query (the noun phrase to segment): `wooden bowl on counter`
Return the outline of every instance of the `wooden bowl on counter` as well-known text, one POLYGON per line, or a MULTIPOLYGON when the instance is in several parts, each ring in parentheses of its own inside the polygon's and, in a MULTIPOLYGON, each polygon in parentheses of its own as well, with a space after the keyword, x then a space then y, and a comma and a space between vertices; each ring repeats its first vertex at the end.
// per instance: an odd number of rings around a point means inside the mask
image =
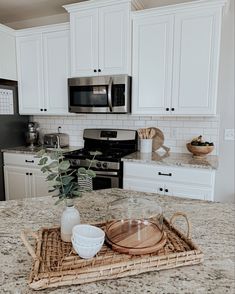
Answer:
POLYGON ((193 155, 193 157, 204 157, 210 153, 214 150, 214 146, 201 146, 191 145, 191 143, 187 143, 186 145, 189 152, 191 152, 193 155))

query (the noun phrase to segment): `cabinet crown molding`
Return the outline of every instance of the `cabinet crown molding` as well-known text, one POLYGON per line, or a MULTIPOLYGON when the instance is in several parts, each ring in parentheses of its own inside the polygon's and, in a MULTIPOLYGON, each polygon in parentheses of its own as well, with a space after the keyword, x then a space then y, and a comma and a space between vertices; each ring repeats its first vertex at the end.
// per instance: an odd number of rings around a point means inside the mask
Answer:
POLYGON ((89 1, 81 2, 67 5, 61 6, 70 13, 72 12, 76 12, 81 10, 93 8, 97 8, 109 5, 114 5, 126 3, 130 3, 136 9, 144 9, 144 6, 142 0, 119 0, 117 4, 117 1, 115 0, 91 0, 89 1))
POLYGON ((33 34, 37 34, 49 32, 54 32, 64 30, 68 30, 69 28, 69 23, 66 22, 66 23, 55 24, 42 26, 30 28, 18 30, 15 31, 15 33, 17 37, 30 35, 33 34))
POLYGON ((135 18, 144 16, 148 16, 152 14, 166 14, 171 13, 171 14, 179 12, 183 12, 184 10, 195 9, 204 9, 209 8, 207 9, 214 8, 219 8, 226 7, 228 4, 228 0, 197 0, 195 1, 194 1, 183 3, 169 5, 151 8, 146 9, 132 12, 132 18, 135 18))
POLYGON ((9 27, 2 24, 0 24, 0 31, 11 35, 14 36, 15 36, 15 32, 17 32, 15 30, 9 27))

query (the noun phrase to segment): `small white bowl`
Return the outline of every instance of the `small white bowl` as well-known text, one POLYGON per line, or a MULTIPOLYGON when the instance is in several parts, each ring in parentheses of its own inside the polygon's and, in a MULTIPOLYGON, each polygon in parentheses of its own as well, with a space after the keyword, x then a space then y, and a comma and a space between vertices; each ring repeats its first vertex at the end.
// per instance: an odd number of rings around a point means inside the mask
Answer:
POLYGON ((72 242, 79 246, 79 245, 84 246, 90 247, 98 245, 103 245, 104 243, 104 239, 98 243, 86 242, 77 241, 73 235, 71 238, 71 240, 72 242))
POLYGON ((75 226, 74 226, 72 230, 72 237, 77 244, 85 246, 86 245, 90 246, 95 245, 100 245, 104 240, 105 236, 105 232, 101 229, 97 227, 91 225, 85 224, 80 224, 75 226))
POLYGON ((79 256, 84 259, 89 259, 94 257, 101 249, 103 244, 96 245, 90 246, 86 246, 80 245, 73 241, 73 238, 72 240, 72 244, 74 249, 79 256))

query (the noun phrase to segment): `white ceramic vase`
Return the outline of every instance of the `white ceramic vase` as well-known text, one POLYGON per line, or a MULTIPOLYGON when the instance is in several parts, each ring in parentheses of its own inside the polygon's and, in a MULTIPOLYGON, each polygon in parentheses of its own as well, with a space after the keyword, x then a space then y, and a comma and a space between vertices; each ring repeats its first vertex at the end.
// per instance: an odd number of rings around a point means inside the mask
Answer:
POLYGON ((72 203, 67 203, 67 205, 65 209, 62 214, 61 219, 61 239, 65 242, 71 242, 72 232, 73 227, 78 224, 80 224, 80 215, 78 211, 74 206, 72 203))

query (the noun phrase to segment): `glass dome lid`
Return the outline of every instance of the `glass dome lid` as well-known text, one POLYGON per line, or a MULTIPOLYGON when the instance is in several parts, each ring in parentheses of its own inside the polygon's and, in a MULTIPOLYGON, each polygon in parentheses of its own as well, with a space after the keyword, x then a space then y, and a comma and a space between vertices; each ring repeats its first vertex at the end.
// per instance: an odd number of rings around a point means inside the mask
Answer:
POLYGON ((111 245, 112 249, 123 253, 132 254, 145 254, 154 252, 160 249, 165 243, 166 239, 163 230, 163 215, 162 208, 152 199, 145 197, 126 197, 112 202, 108 206, 106 217, 106 240, 109 245, 111 245))

